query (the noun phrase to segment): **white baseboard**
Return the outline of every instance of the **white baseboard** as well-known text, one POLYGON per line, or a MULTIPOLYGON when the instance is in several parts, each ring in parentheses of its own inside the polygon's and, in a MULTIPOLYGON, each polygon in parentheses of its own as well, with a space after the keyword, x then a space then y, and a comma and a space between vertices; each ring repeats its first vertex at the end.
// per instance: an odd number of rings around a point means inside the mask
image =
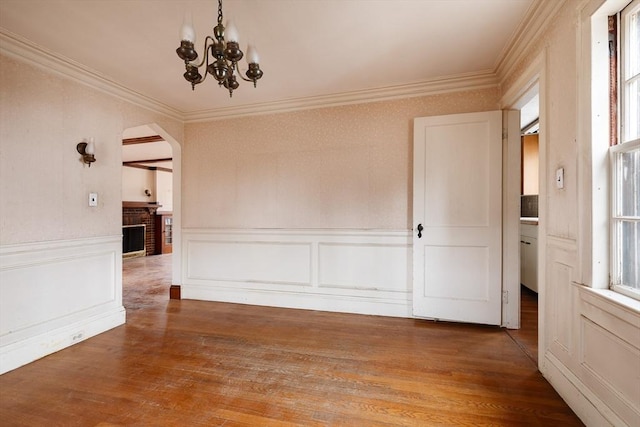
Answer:
POLYGON ((334 294, 325 294, 294 292, 285 292, 270 290, 227 288, 220 286, 183 285, 181 287, 181 298, 254 305, 335 312, 408 318, 412 316, 411 301, 393 301, 380 298, 372 298, 347 295, 341 296, 334 294))
POLYGON ((125 323, 126 311, 122 307, 109 312, 105 312, 36 336, 0 348, 0 374, 7 372, 25 365, 53 353, 97 335, 125 323))
POLYGON ((627 425, 618 417, 596 396, 566 367, 551 353, 546 353, 544 367, 543 375, 563 399, 571 408, 587 427, 623 426, 627 425))

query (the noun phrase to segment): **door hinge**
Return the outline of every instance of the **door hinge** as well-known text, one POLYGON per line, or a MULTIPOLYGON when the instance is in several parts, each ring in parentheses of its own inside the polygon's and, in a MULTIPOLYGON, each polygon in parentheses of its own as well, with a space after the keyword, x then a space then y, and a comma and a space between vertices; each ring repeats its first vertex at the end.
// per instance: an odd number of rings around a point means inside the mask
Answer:
POLYGON ((504 304, 508 304, 509 303, 508 296, 508 291, 502 291, 502 301, 504 304))

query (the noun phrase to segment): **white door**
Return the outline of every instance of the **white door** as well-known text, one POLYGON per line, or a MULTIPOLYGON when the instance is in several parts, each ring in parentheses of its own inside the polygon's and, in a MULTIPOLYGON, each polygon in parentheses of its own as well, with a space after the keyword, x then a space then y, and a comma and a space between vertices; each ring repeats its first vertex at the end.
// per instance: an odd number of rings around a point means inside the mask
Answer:
POLYGON ((497 325, 501 323, 501 289, 502 157, 502 111, 486 112, 420 118, 414 119, 413 254, 413 309, 415 317, 497 325))

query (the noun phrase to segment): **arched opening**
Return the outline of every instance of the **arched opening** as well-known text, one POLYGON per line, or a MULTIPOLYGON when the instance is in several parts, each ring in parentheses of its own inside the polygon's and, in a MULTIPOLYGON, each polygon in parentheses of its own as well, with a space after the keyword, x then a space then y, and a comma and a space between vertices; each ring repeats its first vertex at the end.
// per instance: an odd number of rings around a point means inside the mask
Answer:
MULTIPOLYGON (((153 261, 163 268, 167 277, 162 286, 168 285, 168 289, 161 290, 170 294, 171 298, 180 298, 179 288, 181 273, 180 267, 181 249, 180 241, 181 231, 181 148, 177 141, 157 124, 153 123, 124 129, 122 136, 122 186, 123 262, 136 257, 158 257, 153 261), (139 242, 142 234, 144 243, 139 242)), ((136 263, 128 263, 125 268, 132 268, 136 263)))

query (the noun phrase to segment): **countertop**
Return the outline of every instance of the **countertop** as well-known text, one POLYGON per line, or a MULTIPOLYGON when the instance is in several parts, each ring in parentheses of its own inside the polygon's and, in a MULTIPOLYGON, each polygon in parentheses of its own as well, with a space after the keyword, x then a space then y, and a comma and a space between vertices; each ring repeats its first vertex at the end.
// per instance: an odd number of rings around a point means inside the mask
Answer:
POLYGON ((520 218, 521 224, 534 225, 538 225, 538 217, 522 217, 520 218))

